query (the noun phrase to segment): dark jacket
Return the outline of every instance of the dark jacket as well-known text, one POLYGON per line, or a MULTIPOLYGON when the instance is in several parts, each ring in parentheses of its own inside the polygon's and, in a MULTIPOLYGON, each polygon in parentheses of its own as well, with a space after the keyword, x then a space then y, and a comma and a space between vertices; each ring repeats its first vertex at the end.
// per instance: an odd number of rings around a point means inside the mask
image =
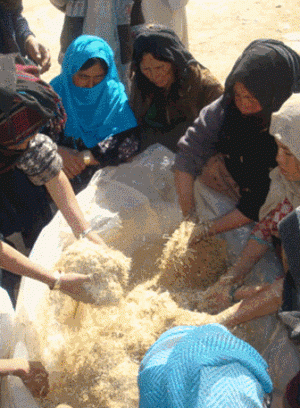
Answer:
POLYGON ((224 95, 216 101, 202 110, 199 116, 178 143, 179 151, 175 160, 175 168, 181 171, 186 172, 196 177, 201 174, 202 169, 211 156, 219 152, 224 154, 226 167, 240 188, 241 198, 237 207, 248 218, 258 221, 258 213, 261 206, 264 202, 269 188, 269 171, 276 166, 276 146, 274 138, 268 132, 271 114, 279 109, 281 105, 292 93, 300 90, 300 57, 291 49, 281 42, 273 40, 256 40, 248 46, 242 55, 237 61, 226 81, 224 95), (233 87, 236 82, 241 82, 259 102, 262 107, 262 111, 254 115, 242 115, 236 107, 234 101, 233 87))
POLYGON ((28 36, 34 34, 30 31, 27 20, 22 16, 22 7, 17 9, 16 11, 9 11, 5 9, 0 4, 0 53, 6 54, 9 53, 20 53, 24 56, 26 55, 25 46, 25 42, 28 36))

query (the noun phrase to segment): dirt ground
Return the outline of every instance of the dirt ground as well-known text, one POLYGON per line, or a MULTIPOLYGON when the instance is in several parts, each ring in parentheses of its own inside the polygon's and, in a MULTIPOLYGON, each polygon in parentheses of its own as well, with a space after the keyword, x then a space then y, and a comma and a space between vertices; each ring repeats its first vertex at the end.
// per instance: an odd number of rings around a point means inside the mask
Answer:
MULTIPOLYGON (((189 0, 187 11, 190 50, 196 59, 209 68, 223 83, 236 59, 247 45, 253 40, 259 38, 271 38, 282 40, 300 53, 300 29, 299 25, 300 11, 300 1, 290 0, 189 0)), ((48 81, 60 72, 60 67, 57 60, 59 49, 59 39, 64 15, 53 6, 49 0, 23 0, 24 8, 24 14, 37 38, 50 48, 52 57, 52 66, 49 72, 44 75, 44 79, 48 81)))

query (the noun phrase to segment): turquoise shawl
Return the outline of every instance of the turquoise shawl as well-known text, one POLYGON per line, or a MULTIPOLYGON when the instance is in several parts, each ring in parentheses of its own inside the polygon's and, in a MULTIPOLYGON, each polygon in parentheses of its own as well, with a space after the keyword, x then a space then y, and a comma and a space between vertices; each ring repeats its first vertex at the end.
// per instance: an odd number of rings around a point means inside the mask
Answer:
POLYGON ((137 122, 129 105, 124 86, 120 81, 114 60, 113 52, 109 45, 102 39, 96 36, 82 35, 73 41, 68 48, 64 57, 61 74, 53 79, 50 83, 61 98, 65 109, 67 113, 67 120, 65 130, 65 136, 83 140, 87 148, 93 148, 98 143, 107 138, 137 126, 137 122), (92 88, 81 88, 74 85, 72 80, 73 76, 82 66, 87 60, 95 57, 100 58, 104 60, 108 67, 108 72, 104 79, 97 85, 92 88))
POLYGON ((162 335, 147 352, 141 363, 138 378, 138 382, 140 394, 139 408, 262 408, 265 393, 270 393, 272 389, 272 383, 267 371, 267 364, 255 349, 245 342, 232 335, 225 327, 217 324, 210 324, 203 326, 179 326, 169 330, 162 335))

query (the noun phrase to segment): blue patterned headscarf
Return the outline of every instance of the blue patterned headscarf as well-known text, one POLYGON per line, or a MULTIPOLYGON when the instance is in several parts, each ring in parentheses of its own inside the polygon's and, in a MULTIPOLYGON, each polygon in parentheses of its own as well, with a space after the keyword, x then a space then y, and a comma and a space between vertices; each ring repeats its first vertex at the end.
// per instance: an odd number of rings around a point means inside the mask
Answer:
POLYGON ((109 45, 102 39, 96 36, 82 35, 73 41, 68 48, 64 57, 61 74, 51 81, 51 85, 61 98, 68 117, 65 129, 65 136, 70 136, 76 139, 81 139, 88 148, 94 147, 101 141, 111 136, 122 132, 137 126, 137 123, 129 105, 124 86, 120 81, 114 60, 113 52, 109 45), (108 71, 104 79, 97 85, 92 88, 82 88, 78 87, 73 84, 73 76, 82 66, 85 62, 92 58, 100 58, 104 60, 108 67, 108 71))
POLYGON ((267 372, 267 364, 255 349, 245 342, 232 335, 226 328, 217 324, 210 324, 201 327, 189 326, 182 326, 171 329, 162 335, 147 352, 141 363, 138 379, 140 394, 140 408, 262 408, 265 393, 270 393, 273 385, 267 372))

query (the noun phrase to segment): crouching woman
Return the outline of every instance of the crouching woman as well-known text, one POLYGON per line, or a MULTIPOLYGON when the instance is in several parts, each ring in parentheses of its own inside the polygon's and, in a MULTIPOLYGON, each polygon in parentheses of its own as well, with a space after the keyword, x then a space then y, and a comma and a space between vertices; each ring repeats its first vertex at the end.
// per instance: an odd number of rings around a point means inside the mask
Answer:
POLYGON ((16 168, 24 172, 34 185, 45 186, 51 197, 66 219, 76 237, 84 236, 98 243, 102 242, 99 236, 93 232, 80 209, 72 188, 62 168, 62 160, 57 151, 57 147, 53 140, 64 126, 66 117, 59 98, 52 88, 38 77, 38 70, 34 67, 15 64, 15 55, 8 55, 1 59, 4 68, 1 72, 1 83, 7 86, 0 85, 0 173, 4 173, 16 168), (42 133, 46 129, 51 138, 42 133))

